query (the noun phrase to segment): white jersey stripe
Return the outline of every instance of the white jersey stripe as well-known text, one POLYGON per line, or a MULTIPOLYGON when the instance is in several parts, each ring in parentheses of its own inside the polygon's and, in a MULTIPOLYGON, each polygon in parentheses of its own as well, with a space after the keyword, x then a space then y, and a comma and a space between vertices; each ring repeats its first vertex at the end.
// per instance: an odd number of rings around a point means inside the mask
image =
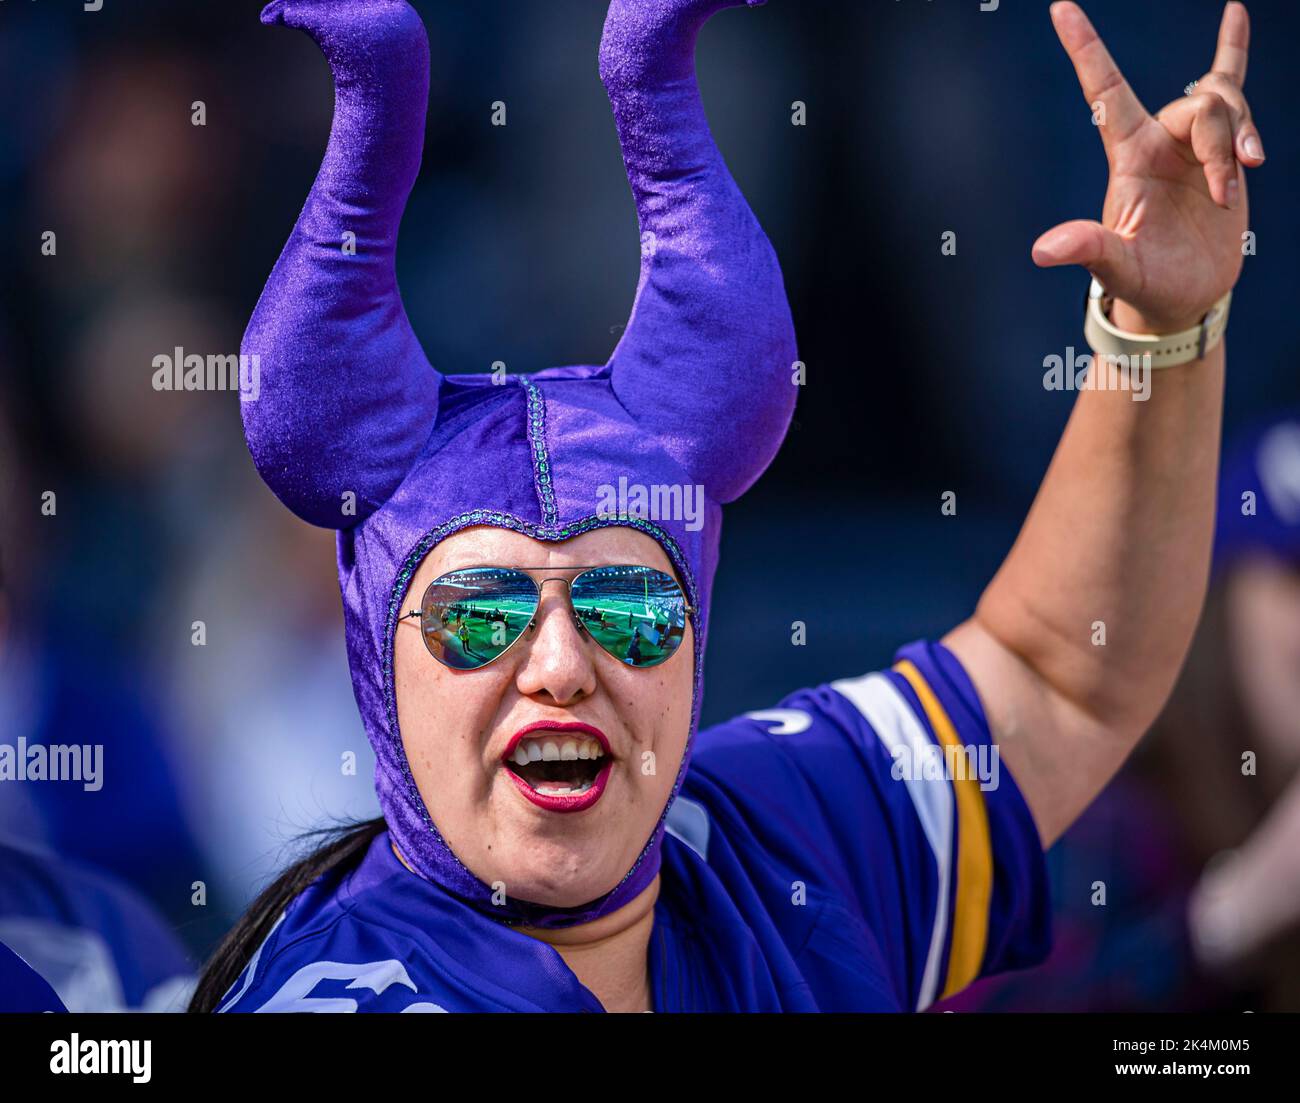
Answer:
MULTIPOLYGON (((948 781, 927 780, 912 775, 904 782, 934 856, 938 875, 937 901, 928 954, 915 1010, 923 1010, 936 999, 948 922, 953 840, 954 798, 948 781)), ((913 762, 923 761, 934 742, 906 699, 884 674, 873 673, 859 678, 838 680, 830 684, 861 712, 893 758, 898 748, 913 762)))

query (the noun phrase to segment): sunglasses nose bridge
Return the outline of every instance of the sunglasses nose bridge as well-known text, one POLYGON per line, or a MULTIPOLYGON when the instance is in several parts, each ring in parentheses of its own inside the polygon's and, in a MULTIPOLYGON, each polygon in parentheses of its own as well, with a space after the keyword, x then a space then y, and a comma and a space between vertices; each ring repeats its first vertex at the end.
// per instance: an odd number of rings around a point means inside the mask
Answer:
POLYGON ((562 583, 568 592, 570 616, 580 631, 585 633, 585 628, 572 604, 572 580, 559 576, 549 576, 535 581, 538 595, 538 607, 534 612, 533 617, 528 626, 529 629, 536 629, 545 585, 549 582, 557 582, 562 583))
POLYGON ((571 590, 572 584, 571 580, 558 576, 550 576, 537 581, 536 584, 540 595, 545 584, 552 581, 561 583, 571 590))

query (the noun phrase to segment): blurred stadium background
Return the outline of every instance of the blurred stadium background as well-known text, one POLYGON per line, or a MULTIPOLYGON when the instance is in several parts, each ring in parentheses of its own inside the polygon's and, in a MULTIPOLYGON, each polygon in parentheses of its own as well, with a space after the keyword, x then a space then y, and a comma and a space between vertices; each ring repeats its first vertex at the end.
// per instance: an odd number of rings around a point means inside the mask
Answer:
MULTIPOLYGON (((373 812, 370 758, 347 681, 331 536, 292 520, 260 484, 243 446, 236 395, 155 393, 152 357, 173 350, 231 353, 313 179, 331 122, 331 78, 307 37, 258 25, 258 3, 106 0, 101 12, 43 0, 0 8, 0 180, 11 259, 0 271, 0 492, 9 613, 0 691, 0 738, 106 744, 103 791, 56 785, 0 788, 0 829, 112 872, 145 895, 202 956, 308 827, 373 812), (40 494, 57 492, 57 516, 41 516, 40 494), (191 906, 193 882, 209 885, 207 907, 191 906), (57 233, 57 256, 42 256, 41 235, 57 233), (346 751, 359 757, 354 777, 339 773, 346 751), (206 646, 190 644, 196 620, 206 622, 206 646), (190 124, 196 100, 206 103, 206 126, 190 124)), ((880 667, 907 640, 940 634, 967 615, 1015 536, 1073 402, 1041 386, 1043 357, 1082 345, 1083 272, 1035 270, 1029 245, 1056 221, 1099 213, 1107 171, 1088 111, 1041 2, 1010 0, 986 14, 975 0, 775 0, 759 12, 724 12, 705 29, 698 54, 704 98, 722 151, 781 257, 808 375, 788 443, 761 484, 729 512, 706 670, 705 724, 772 704, 791 689, 880 667), (941 494, 956 491, 957 516, 940 515, 941 494), (957 256, 940 255, 941 234, 957 233, 957 256), (807 623, 807 645, 790 645, 794 620, 807 623), (792 102, 807 104, 807 126, 791 125, 792 102)), ((605 8, 599 0, 413 0, 431 32, 433 83, 424 168, 404 223, 399 272, 408 309, 433 364, 449 372, 604 362, 630 309, 639 264, 635 217, 595 59, 605 8), (507 104, 508 126, 490 126, 492 102, 507 104)), ((1226 425, 1232 431, 1300 400, 1300 336, 1293 325, 1300 212, 1293 195, 1300 145, 1287 80, 1300 14, 1283 0, 1251 0, 1256 39, 1248 85, 1270 161, 1249 180, 1258 255, 1248 259, 1234 305, 1226 425)), ((1209 66, 1221 9, 1217 0, 1090 0, 1085 6, 1141 98, 1154 112, 1209 66)))

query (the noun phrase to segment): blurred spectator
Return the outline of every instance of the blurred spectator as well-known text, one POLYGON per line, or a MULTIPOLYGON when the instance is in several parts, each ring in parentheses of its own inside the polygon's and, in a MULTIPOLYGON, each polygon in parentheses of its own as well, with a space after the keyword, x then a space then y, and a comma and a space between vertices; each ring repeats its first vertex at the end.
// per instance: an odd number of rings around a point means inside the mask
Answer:
POLYGON ((1172 698, 1131 765, 1049 854, 1057 913, 1055 952, 1041 968, 977 984, 943 1008, 1015 1010, 1300 1010, 1300 415, 1291 415, 1250 434, 1227 454, 1220 486, 1214 581, 1198 633, 1172 698))
POLYGON ((194 968, 174 934, 141 899, 109 877, 22 844, 0 838, 0 943, 20 955, 54 990, 65 1007, 72 1012, 183 1011, 195 984, 194 968))
MULTIPOLYGON (((199 839, 221 900, 242 907, 285 863, 284 848, 305 832, 330 823, 371 818, 379 813, 373 785, 374 757, 357 714, 343 642, 342 614, 333 562, 334 535, 299 522, 259 487, 240 486, 240 493, 220 510, 224 521, 181 574, 167 604, 179 612, 160 624, 167 636, 156 641, 157 666, 170 690, 185 768, 179 781, 192 822, 204 825, 199 839), (190 646, 190 624, 198 619, 206 622, 205 646, 190 646)), ((244 470, 250 484, 257 478, 250 465, 244 470)))
MULTIPOLYGON (((63 860, 50 850, 34 846, 30 840, 43 834, 56 839, 67 825, 47 815, 51 809, 74 808, 89 839, 108 837, 120 845, 125 835, 112 820, 94 821, 96 792, 67 779, 28 780, 6 775, 0 782, 0 987, 4 1010, 61 1010, 107 1012, 134 1010, 182 1010, 194 984, 193 969, 172 929, 137 895, 107 875, 63 860), (45 984, 59 995, 54 1001, 45 984), (28 975, 18 958, 34 972, 28 975)), ((23 755, 21 739, 44 742, 42 721, 52 710, 35 685, 33 655, 11 630, 9 586, 25 574, 11 568, 24 557, 6 561, 5 546, 0 544, 0 714, 12 720, 0 725, 9 771, 23 755), (31 718, 29 726, 12 723, 13 717, 31 718)), ((30 552, 29 544, 13 539, 33 527, 22 523, 14 486, 1 486, 0 513, 8 541, 30 552)), ((0 408, 0 455, 8 472, 18 467, 4 413, 0 408)), ((67 728, 78 739, 104 739, 108 725, 87 725, 83 720, 67 728)), ((123 772, 116 792, 148 797, 148 786, 123 772)), ((129 713, 116 718, 125 743, 134 744, 139 734, 129 713)), ((154 847, 153 853, 169 857, 166 848, 154 847)))

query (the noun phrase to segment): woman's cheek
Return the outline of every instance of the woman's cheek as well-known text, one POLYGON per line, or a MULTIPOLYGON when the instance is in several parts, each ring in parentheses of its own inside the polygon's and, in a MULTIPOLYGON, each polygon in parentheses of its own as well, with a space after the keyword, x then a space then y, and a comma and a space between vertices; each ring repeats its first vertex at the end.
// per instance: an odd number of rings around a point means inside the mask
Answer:
POLYGON ((677 774, 685 748, 691 710, 691 686, 689 682, 683 688, 679 679, 664 671, 656 677, 650 714, 653 718, 654 734, 650 751, 655 775, 659 783, 655 788, 660 796, 665 798, 677 774))

